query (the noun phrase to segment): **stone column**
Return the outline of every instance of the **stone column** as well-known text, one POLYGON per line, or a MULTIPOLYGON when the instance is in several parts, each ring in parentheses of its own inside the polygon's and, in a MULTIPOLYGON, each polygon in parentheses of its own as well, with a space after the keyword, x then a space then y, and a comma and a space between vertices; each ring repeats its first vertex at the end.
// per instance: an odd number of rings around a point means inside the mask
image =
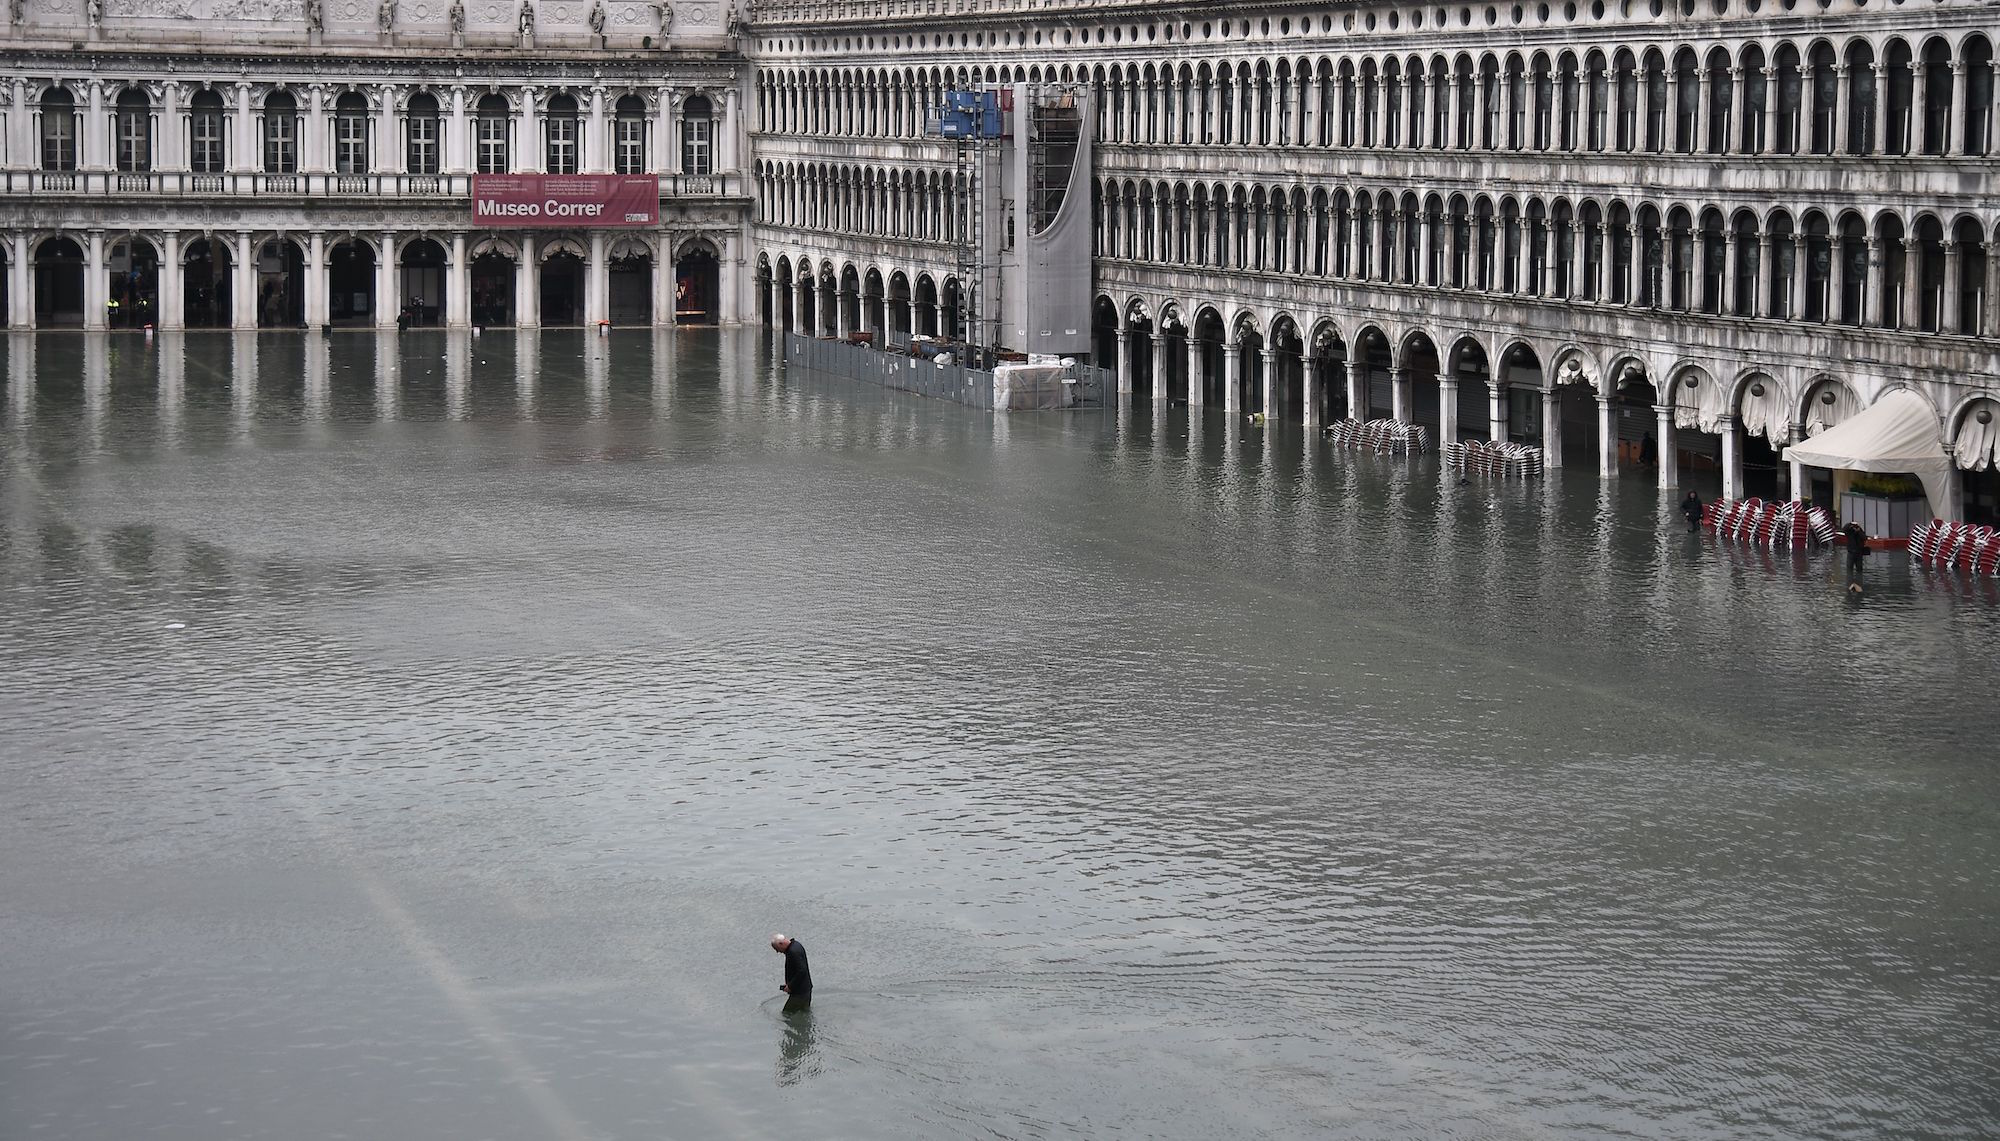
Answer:
POLYGON ((92 79, 86 85, 86 102, 83 108, 83 128, 78 143, 78 168, 82 171, 107 171, 113 167, 111 148, 109 114, 104 105, 104 81, 92 79))
POLYGON ((250 84, 246 81, 236 83, 236 107, 234 127, 235 145, 230 156, 229 169, 237 173, 253 172, 259 168, 261 161, 261 150, 257 133, 256 116, 252 109, 250 84))
POLYGON ((1767 66, 1761 70, 1764 80, 1765 102, 1762 138, 1759 142, 1758 153, 1767 154, 1776 153, 1779 136, 1777 113, 1780 101, 1779 94, 1779 77, 1775 68, 1767 66))
POLYGON ((1542 390, 1542 429, 1545 467, 1551 469, 1564 467, 1561 430, 1561 387, 1550 387, 1542 390))
POLYGON ((475 144, 470 127, 467 102, 467 91, 463 85, 451 88, 448 116, 443 125, 445 135, 441 142, 441 172, 448 175, 470 173, 475 167, 475 144))
POLYGON ((1437 284, 1429 280, 1433 246, 1432 227, 1429 223, 1428 215, 1420 213, 1418 217, 1419 233, 1419 265, 1416 283, 1426 285, 1437 284))
POLYGON ((1302 424, 1308 432, 1320 427, 1324 397, 1318 359, 1304 354, 1302 364, 1305 404, 1302 416, 1302 424))
MULTIPOLYGON (((1721 280, 1718 312, 1722 315, 1732 315, 1735 310, 1735 286, 1737 277, 1738 251, 1736 232, 1733 228, 1724 232, 1725 259, 1721 280)), ((1701 258, 1705 252, 1698 247, 1697 258, 1701 258)))
POLYGON ((524 86, 517 91, 517 104, 512 120, 513 136, 509 150, 513 170, 519 172, 537 172, 542 170, 542 148, 536 125, 535 105, 538 95, 536 88, 524 86))
POLYGON ((322 174, 331 170, 325 101, 325 84, 308 84, 297 142, 299 150, 298 168, 301 174, 322 174))
MULTIPOLYGON (((1673 153, 1677 151, 1677 139, 1679 72, 1677 67, 1670 65, 1665 68, 1665 113, 1662 117, 1661 131, 1663 136, 1659 141, 1658 150, 1663 153, 1673 153)), ((1641 115, 1642 129, 1651 115, 1641 115)))
POLYGON ((1151 397, 1156 406, 1167 400, 1168 386, 1168 373, 1167 342, 1165 334, 1156 330, 1151 336, 1152 354, 1151 397))
POLYGON ((1201 346, 1190 328, 1186 343, 1186 367, 1188 402, 1191 407, 1198 407, 1204 404, 1205 388, 1201 365, 1201 346))
POLYGON ((608 269, 605 234, 603 230, 591 230, 588 235, 589 242, 585 264, 584 299, 584 323, 587 329, 595 329, 599 322, 608 320, 608 269))
POLYGON ((103 231, 99 229, 90 229, 87 234, 84 251, 85 255, 82 299, 85 330, 101 330, 107 328, 107 308, 109 297, 108 269, 103 231))
POLYGON ((1391 418, 1400 423, 1412 423, 1411 383, 1408 369, 1403 367, 1392 367, 1390 371, 1391 387, 1391 418))
POLYGON ((1942 297, 1939 305, 1938 332, 1954 334, 1961 332, 1959 325, 1960 308, 1958 300, 1962 287, 1961 247, 1957 241, 1950 241, 1945 246, 1945 268, 1942 297))
POLYGON ((395 251, 395 233, 384 231, 379 236, 380 251, 377 260, 375 311, 375 323, 378 328, 391 329, 396 328, 400 310, 399 287, 399 268, 395 251))
POLYGON ((1615 406, 1609 397, 1598 395, 1597 400, 1599 441, 1600 445, 1600 476, 1607 479, 1615 478, 1619 475, 1617 425, 1615 406))
POLYGON ((1224 357, 1224 376, 1225 380, 1224 409, 1227 414, 1233 415, 1241 412, 1241 367, 1242 345, 1233 340, 1225 344, 1224 357))
POLYGON ((156 327, 162 331, 177 331, 184 327, 184 294, 185 276, 181 261, 181 240, 178 230, 168 230, 163 233, 163 255, 159 271, 158 294, 159 307, 155 317, 156 327))
POLYGON ((580 170, 584 173, 608 173, 611 168, 606 158, 608 150, 606 134, 608 129, 605 111, 606 92, 601 85, 593 85, 588 91, 580 170))
POLYGON ((404 154, 398 126, 397 101, 398 90, 394 85, 382 84, 377 87, 378 97, 374 126, 375 161, 373 170, 387 174, 398 173, 404 170, 404 154))
POLYGON ((1852 97, 1849 70, 1844 61, 1837 61, 1834 68, 1836 82, 1832 129, 1830 133, 1828 154, 1850 154, 1847 126, 1849 104, 1852 97))
POLYGON ((1348 418, 1360 422, 1368 419, 1368 406, 1366 384, 1366 366, 1359 362, 1350 360, 1345 367, 1348 413, 1348 418))
POLYGON ((718 173, 740 170, 741 166, 739 159, 738 142, 739 123, 738 92, 732 87, 724 91, 720 113, 720 119, 715 128, 715 169, 718 173))
POLYGON ((1756 233, 1757 245, 1757 265, 1753 317, 1772 317, 1772 239, 1768 232, 1760 230, 1756 233))
MULTIPOLYGON (((659 245, 659 252, 652 260, 652 322, 655 327, 672 327, 676 320, 675 280, 671 255, 670 239, 663 237, 659 245)), ((804 311, 803 291, 795 288, 794 307, 794 329, 807 337, 813 335, 811 328, 802 327, 801 323, 810 320, 804 311)), ((774 326, 779 324, 774 308, 774 326)))
POLYGON ((1696 70, 1698 88, 1693 133, 1688 153, 1702 153, 1708 150, 1709 135, 1712 127, 1712 115, 1711 108, 1713 69, 1703 65, 1696 70))
POLYGON ((1133 331, 1128 327, 1119 330, 1117 336, 1116 363, 1116 390, 1121 396, 1130 394, 1133 390, 1133 368, 1132 355, 1133 331))
POLYGON ((1879 61, 1872 65, 1875 76, 1873 128, 1874 136, 1870 141, 1868 153, 1886 154, 1887 128, 1886 116, 1888 85, 1888 67, 1879 61))
POLYGON ((1678 485, 1678 468, 1676 430, 1672 407, 1668 405, 1655 405, 1656 421, 1657 452, 1659 461, 1658 484, 1661 489, 1675 489, 1678 485))
POLYGON ((184 171, 188 169, 187 152, 184 142, 181 102, 184 87, 178 82, 170 82, 163 85, 162 105, 154 166, 158 171, 184 171))
POLYGON ((329 322, 327 247, 324 234, 317 230, 308 233, 305 267, 305 279, 302 292, 306 325, 311 330, 323 329, 329 322))
POLYGON ((1496 378, 1489 378, 1489 423, 1488 428, 1490 441, 1496 443, 1505 442, 1508 438, 1507 411, 1507 386, 1496 378))
POLYGON ((1276 373, 1283 359, 1283 352, 1272 348, 1267 341, 1265 346, 1258 351, 1259 372, 1261 392, 1261 410, 1269 420, 1278 419, 1276 373))
POLYGON ((1731 86, 1730 114, 1722 142, 1721 153, 1728 154, 1741 153, 1744 149, 1741 144, 1747 126, 1744 119, 1746 100, 1745 84, 1743 80, 1743 68, 1732 64, 1727 70, 1731 86))
MULTIPOLYGON (((812 306, 808 304, 805 278, 799 278, 794 280, 793 319, 793 328, 799 335, 809 338, 817 337, 817 327, 816 316, 812 311, 812 306)), ((657 284, 659 279, 656 275, 656 302, 661 291, 657 284)), ((657 267, 664 263, 665 258, 658 258, 655 263, 657 267)), ((672 323, 670 318, 666 323, 672 323)))
POLYGON ((1952 75, 1952 88, 1950 112, 1946 117, 1946 126, 1942 153, 1956 155, 1968 153, 1964 136, 1963 123, 1969 111, 1967 100, 1968 96, 1967 73, 1962 61, 1955 59, 1950 64, 1952 75))
POLYGON ((447 294, 445 320, 448 328, 465 328, 470 325, 471 295, 471 271, 467 235, 464 231, 454 231, 451 242, 449 279, 446 289, 447 294))
POLYGON ((9 311, 7 315, 9 328, 25 330, 34 328, 34 309, 31 284, 32 278, 30 245, 28 234, 18 231, 9 235, 8 284, 9 311))
POLYGON ((539 285, 540 265, 535 237, 532 232, 523 232, 520 238, 520 260, 517 266, 516 283, 515 321, 517 329, 539 328, 539 285))
POLYGON ((1440 418, 1440 438, 1438 442, 1440 450, 1457 441, 1459 434, 1458 411, 1459 385, 1455 377, 1439 377, 1440 418))
POLYGON ((1722 496, 1727 499, 1742 499, 1742 478, 1741 443, 1737 418, 1733 416, 1723 416, 1718 422, 1718 428, 1721 438, 1722 462, 1722 496))
POLYGON ((1920 330, 1923 287, 1921 271, 1922 242, 1913 237, 1904 239, 1902 253, 1904 266, 1900 329, 1913 332, 1920 330))
POLYGON ((257 326, 257 304, 256 277, 251 238, 249 232, 238 232, 235 244, 231 280, 232 328, 239 330, 255 330, 257 326))

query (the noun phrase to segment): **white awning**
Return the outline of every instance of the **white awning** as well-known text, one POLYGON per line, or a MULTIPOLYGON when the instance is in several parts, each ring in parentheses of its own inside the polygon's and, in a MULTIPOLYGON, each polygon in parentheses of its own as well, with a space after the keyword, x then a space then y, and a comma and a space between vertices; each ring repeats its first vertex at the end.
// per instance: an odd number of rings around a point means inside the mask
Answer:
POLYGON ((1869 408, 1817 435, 1784 449, 1783 458, 1811 466, 1882 473, 1912 473, 1921 478, 1934 513, 1948 504, 1953 463, 1942 447, 1938 417, 1919 395, 1900 389, 1889 392, 1869 408))

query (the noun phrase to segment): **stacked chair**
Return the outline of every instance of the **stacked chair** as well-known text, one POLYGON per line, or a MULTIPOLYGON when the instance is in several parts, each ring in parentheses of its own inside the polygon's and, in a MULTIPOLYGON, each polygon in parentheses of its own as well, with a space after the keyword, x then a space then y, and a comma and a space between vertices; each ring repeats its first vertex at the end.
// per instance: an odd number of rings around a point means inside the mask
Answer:
POLYGON ((1542 448, 1517 443, 1468 440, 1445 445, 1444 454, 1447 463, 1468 473, 1502 477, 1526 477, 1543 475, 1544 455, 1542 448))
POLYGON ((1798 551, 1832 543, 1838 535, 1831 516, 1823 507, 1803 506, 1795 501, 1769 502, 1753 497, 1741 500, 1718 500, 1704 506, 1703 525, 1715 531, 1718 537, 1775 548, 1783 546, 1798 551))
POLYGON ((1913 563, 1937 569, 1957 569, 1977 575, 2000 576, 2000 530, 1990 526, 1963 524, 1934 519, 1915 528, 1910 536, 1909 551, 1913 563))
POLYGON ((1336 445, 1347 448, 1371 450, 1383 454, 1413 454, 1428 450, 1428 430, 1420 425, 1389 419, 1362 421, 1346 419, 1328 424, 1324 430, 1326 437, 1336 445))

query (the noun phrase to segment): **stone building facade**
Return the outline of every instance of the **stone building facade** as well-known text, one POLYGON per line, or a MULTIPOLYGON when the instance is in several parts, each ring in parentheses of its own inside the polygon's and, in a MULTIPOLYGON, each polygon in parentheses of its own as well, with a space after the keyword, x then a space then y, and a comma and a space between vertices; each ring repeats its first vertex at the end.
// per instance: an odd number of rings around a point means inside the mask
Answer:
POLYGON ((1824 475, 1785 468, 1782 447, 1857 415, 1894 388, 1919 393, 1960 465, 1967 514, 2000 514, 1992 457, 2000 403, 2000 180, 1996 180, 1995 5, 1973 0, 1524 0, 1520 3, 1212 5, 1034 0, 728 3, 718 0, 7 0, 0 46, 0 296, 9 327, 376 325, 751 322, 818 333, 953 334, 964 321, 968 166, 931 123, 947 91, 1015 84, 1072 96, 1089 110, 1093 307, 1070 317, 1135 394, 1307 422, 1387 416, 1427 424, 1438 437, 1522 440, 1611 477, 1652 463, 1663 486, 1710 469, 1729 494, 1805 491, 1824 475), (489 228, 473 224, 469 185, 475 171, 658 173, 660 224, 631 230, 489 228))
POLYGON ((1428 424, 1441 438, 1488 437, 1541 443, 1551 463, 1592 463, 1608 478, 1653 461, 1662 486, 1710 469, 1729 493, 1809 490, 1817 473, 1785 470, 1781 447, 1857 414, 1892 388, 1915 390, 1935 410, 1943 445, 1960 449, 1966 507, 1975 517, 1999 510, 1989 427, 2000 410, 2000 167, 1995 164, 1995 6, 1958 0, 1564 0, 1487 4, 1216 5, 903 1, 889 4, 763 4, 752 11, 754 252, 765 321, 824 333, 949 327, 958 284, 951 237, 958 172, 950 146, 926 134, 926 113, 948 88, 1008 82, 1076 86, 1095 106, 1097 354, 1141 394, 1306 421, 1387 416, 1428 424))
POLYGON ((749 82, 726 3, 525 0, 9 0, 0 45, 0 281, 8 327, 291 327, 709 321, 729 318, 745 294, 742 94, 749 82), (657 173, 662 194, 658 226, 629 229, 504 229, 474 225, 470 192, 473 173, 657 173))

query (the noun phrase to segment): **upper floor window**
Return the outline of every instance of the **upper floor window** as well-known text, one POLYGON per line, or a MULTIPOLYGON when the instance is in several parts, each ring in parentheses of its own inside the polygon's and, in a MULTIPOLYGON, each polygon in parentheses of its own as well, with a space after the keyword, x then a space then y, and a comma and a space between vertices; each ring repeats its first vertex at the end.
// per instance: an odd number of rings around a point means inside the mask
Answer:
POLYGON ((682 173, 707 175, 713 172, 712 136, 713 126, 712 105, 706 97, 698 95, 689 98, 684 104, 682 118, 682 173))
POLYGON ((433 95, 419 92, 409 99, 405 121, 407 170, 412 174, 437 175, 440 169, 440 116, 438 103, 433 95))
POLYGON ((579 168, 579 119, 576 101, 568 95, 557 95, 548 100, 544 122, 546 146, 546 172, 554 174, 575 174, 579 168))
POLYGON ((77 116, 74 96, 66 88, 52 87, 42 95, 40 101, 41 169, 51 171, 74 171, 77 167, 77 116))
POLYGON ((128 88, 119 94, 115 105, 114 122, 117 170, 127 172, 150 172, 152 165, 152 114, 149 98, 142 89, 128 88))
POLYGON ((355 175, 368 173, 369 167, 369 117, 366 99, 358 93, 350 92, 340 96, 335 105, 334 124, 334 171, 338 174, 355 175))
POLYGON ((195 95, 190 107, 190 168, 194 173, 211 174, 221 173, 225 168, 225 112, 221 96, 213 91, 202 91, 195 95))
POLYGON ((614 123, 614 171, 620 174, 642 174, 647 168, 647 121, 644 101, 637 96, 627 95, 617 102, 614 123))
POLYGON ((285 174, 296 173, 298 169, 298 115, 295 99, 287 92, 275 92, 265 98, 263 113, 263 139, 264 159, 263 168, 266 173, 285 174))
POLYGON ((509 137, 511 123, 508 104, 503 96, 490 94, 481 99, 477 107, 476 121, 477 135, 476 170, 480 173, 507 173, 510 169, 509 137))

